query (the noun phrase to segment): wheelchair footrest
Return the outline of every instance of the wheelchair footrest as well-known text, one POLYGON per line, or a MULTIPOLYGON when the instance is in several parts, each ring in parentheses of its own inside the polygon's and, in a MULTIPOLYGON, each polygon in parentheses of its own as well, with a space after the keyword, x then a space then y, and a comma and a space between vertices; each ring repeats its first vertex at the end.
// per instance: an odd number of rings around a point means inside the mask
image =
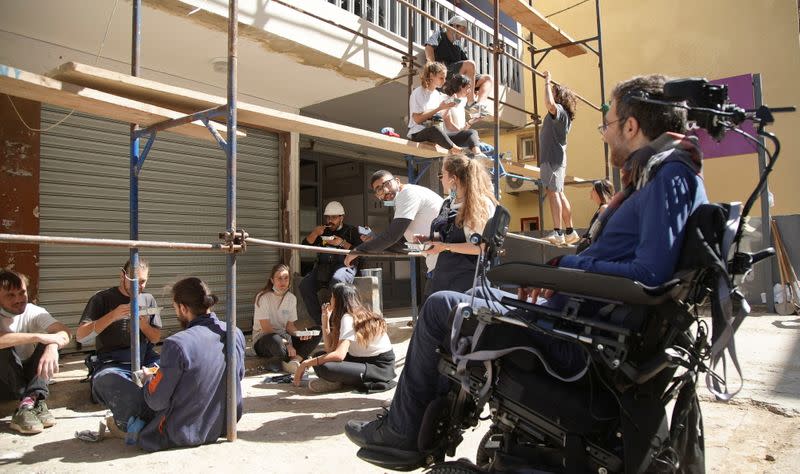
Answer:
POLYGON ((385 469, 400 471, 412 471, 424 466, 427 456, 423 453, 416 451, 408 451, 387 447, 366 447, 358 450, 357 455, 360 459, 385 469))

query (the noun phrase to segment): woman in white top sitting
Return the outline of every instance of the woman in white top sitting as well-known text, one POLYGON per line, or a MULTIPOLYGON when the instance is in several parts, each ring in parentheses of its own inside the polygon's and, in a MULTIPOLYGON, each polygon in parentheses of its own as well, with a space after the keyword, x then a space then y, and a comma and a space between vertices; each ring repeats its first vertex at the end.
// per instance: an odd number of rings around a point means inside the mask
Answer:
POLYGON ((469 130, 477 121, 481 120, 482 115, 471 116, 467 120, 466 103, 471 86, 470 80, 466 75, 460 74, 455 74, 443 85, 442 92, 448 96, 460 100, 455 106, 447 110, 443 117, 445 126, 447 132, 454 133, 465 130, 469 130))
POLYGON ((387 326, 383 317, 364 306, 355 287, 346 283, 340 283, 333 286, 330 302, 322 306, 322 329, 326 352, 304 361, 295 373, 294 384, 299 386, 303 374, 306 368, 313 367, 318 379, 309 381, 309 390, 319 393, 338 390, 345 386, 364 391, 378 391, 387 390, 395 386, 395 356, 387 332, 387 326))
POLYGON ((321 335, 296 337, 297 329, 295 325, 297 318, 297 301, 295 295, 288 291, 291 283, 289 267, 283 264, 276 264, 272 269, 270 276, 265 286, 257 295, 254 302, 253 338, 253 347, 258 356, 280 360, 283 370, 289 373, 293 373, 304 359, 315 349, 321 339, 321 335))
POLYGON ((443 113, 456 106, 459 99, 449 97, 437 89, 445 84, 447 69, 442 63, 433 62, 425 65, 420 73, 421 85, 412 92, 409 98, 409 107, 410 111, 408 136, 410 140, 417 142, 432 142, 450 151, 451 154, 468 153, 480 154, 478 134, 473 130, 460 130, 452 132, 445 129, 443 113))
POLYGON ((461 155, 449 156, 444 159, 441 172, 439 176, 444 190, 449 196, 443 203, 439 216, 432 221, 429 239, 432 247, 424 253, 438 254, 437 266, 426 289, 431 294, 437 291, 448 290, 464 292, 472 288, 476 263, 480 248, 469 242, 469 237, 474 233, 482 233, 488 219, 493 216, 497 202, 492 191, 489 175, 486 169, 476 161, 461 155))

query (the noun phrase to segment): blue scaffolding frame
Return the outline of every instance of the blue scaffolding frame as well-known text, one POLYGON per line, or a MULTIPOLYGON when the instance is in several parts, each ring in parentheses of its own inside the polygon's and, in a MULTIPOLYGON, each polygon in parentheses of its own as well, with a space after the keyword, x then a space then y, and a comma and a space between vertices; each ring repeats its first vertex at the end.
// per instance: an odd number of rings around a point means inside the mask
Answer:
MULTIPOLYGON (((244 238, 244 232, 237 229, 236 194, 237 182, 237 109, 238 53, 238 0, 229 0, 227 83, 227 105, 190 114, 180 118, 166 121, 141 129, 135 124, 131 124, 130 161, 130 240, 139 240, 139 210, 138 193, 140 172, 159 131, 199 120, 203 122, 226 154, 227 192, 226 230, 223 237, 228 249, 226 271, 226 382, 227 388, 226 421, 227 440, 234 441, 237 437, 236 429, 237 421, 236 390, 237 376, 236 366, 235 335, 236 328, 237 252, 243 248, 244 238), (211 125, 209 121, 225 115, 227 122, 227 141, 211 125), (144 148, 140 150, 140 142, 143 138, 147 140, 144 148)), ((131 297, 131 352, 132 370, 140 370, 140 336, 138 296, 139 247, 131 247, 130 252, 131 269, 133 274, 131 297)), ((141 0, 133 0, 132 15, 132 39, 131 76, 139 76, 139 66, 141 42, 141 0)))

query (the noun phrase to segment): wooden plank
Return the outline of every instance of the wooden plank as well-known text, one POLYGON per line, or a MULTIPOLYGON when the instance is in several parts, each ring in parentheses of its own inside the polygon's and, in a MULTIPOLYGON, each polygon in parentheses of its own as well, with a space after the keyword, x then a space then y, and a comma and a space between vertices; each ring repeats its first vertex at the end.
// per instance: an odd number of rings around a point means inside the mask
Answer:
MULTIPOLYGON (((246 103, 239 101, 238 106, 238 123, 279 132, 292 132, 404 154, 427 158, 439 157, 448 154, 447 150, 429 143, 418 143, 365 130, 246 103)), ((227 103, 225 98, 86 65, 72 62, 65 64, 53 71, 50 76, 133 99, 188 113, 215 107, 227 103)))
MULTIPOLYGON (((0 64, 0 93, 55 105, 106 118, 147 126, 166 120, 183 117, 182 113, 110 94, 82 86, 61 81, 0 64)), ((172 132, 217 143, 201 121, 191 123, 170 129, 172 132)), ((224 135, 226 130, 224 126, 213 124, 224 135)))
MULTIPOLYGON (((552 46, 573 42, 574 40, 538 11, 521 0, 499 0, 501 10, 507 14, 538 37, 547 43, 552 46)), ((580 44, 576 44, 560 48, 556 50, 568 57, 573 57, 587 53, 587 48, 580 44)))
MULTIPOLYGON (((506 172, 512 174, 532 179, 540 179, 540 168, 536 166, 510 161, 503 160, 501 162, 506 172)), ((583 178, 567 175, 566 174, 564 184, 584 184, 591 183, 591 181, 583 178)))

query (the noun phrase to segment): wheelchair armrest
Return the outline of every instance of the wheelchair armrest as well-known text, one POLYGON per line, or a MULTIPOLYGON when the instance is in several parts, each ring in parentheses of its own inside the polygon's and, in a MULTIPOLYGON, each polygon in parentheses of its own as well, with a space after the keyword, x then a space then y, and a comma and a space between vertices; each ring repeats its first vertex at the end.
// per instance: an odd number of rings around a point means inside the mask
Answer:
POLYGON ((671 298, 671 291, 681 282, 677 278, 655 287, 647 286, 639 282, 618 276, 587 272, 583 270, 556 267, 523 262, 509 262, 497 266, 488 271, 487 278, 496 284, 509 284, 526 287, 551 289, 563 294, 579 296, 590 299, 609 302, 642 305, 658 305, 671 298))

